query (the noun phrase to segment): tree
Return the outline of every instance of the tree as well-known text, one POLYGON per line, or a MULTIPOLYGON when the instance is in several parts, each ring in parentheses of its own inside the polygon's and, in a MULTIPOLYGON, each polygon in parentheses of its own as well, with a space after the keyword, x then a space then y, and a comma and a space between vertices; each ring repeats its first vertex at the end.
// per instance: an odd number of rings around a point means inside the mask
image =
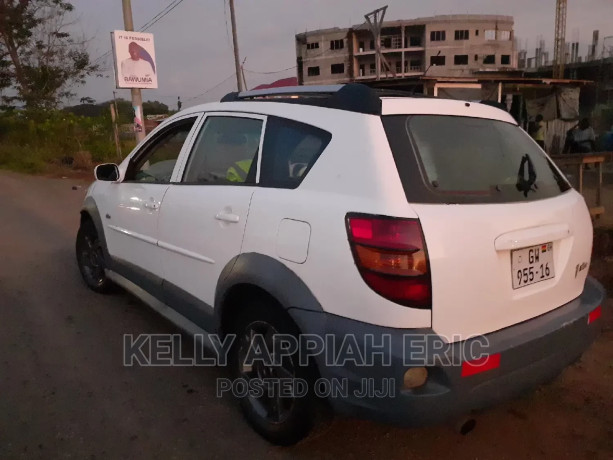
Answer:
POLYGON ((148 115, 152 115, 169 114, 169 107, 165 104, 158 101, 148 101, 143 103, 143 110, 144 114, 148 115))
POLYGON ((2 101, 9 106, 20 104, 30 109, 43 109, 56 108, 62 99, 74 95, 70 88, 84 83, 86 77, 98 71, 98 66, 90 62, 85 40, 76 40, 66 30, 74 24, 68 21, 68 16, 74 9, 72 4, 63 0, 0 0, 0 90, 10 90, 2 95, 2 101))
POLYGON ((118 113, 118 124, 129 124, 133 123, 134 115, 134 111, 131 102, 120 98, 114 100, 110 100, 95 104, 95 103, 82 102, 81 104, 72 106, 64 107, 64 111, 80 116, 91 117, 97 117, 106 114, 110 114, 109 109, 110 104, 116 104, 118 113))

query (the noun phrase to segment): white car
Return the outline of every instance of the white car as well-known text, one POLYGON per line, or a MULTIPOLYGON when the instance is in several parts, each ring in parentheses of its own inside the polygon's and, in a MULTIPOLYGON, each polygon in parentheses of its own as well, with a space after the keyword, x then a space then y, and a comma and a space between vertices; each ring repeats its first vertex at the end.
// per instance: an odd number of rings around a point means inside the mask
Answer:
POLYGON ((231 375, 252 382, 265 377, 318 383, 306 395, 282 394, 266 383, 264 393, 243 395, 239 401, 248 421, 265 439, 286 445, 305 437, 313 421, 313 403, 325 396, 335 412, 410 425, 447 420, 499 402, 551 379, 581 355, 597 335, 604 289, 588 275, 592 246, 592 225, 586 203, 536 143, 502 110, 478 103, 420 97, 349 84, 323 87, 297 87, 229 94, 221 101, 183 110, 157 127, 120 165, 99 165, 84 203, 76 246, 79 267, 88 286, 99 292, 119 283, 190 333, 237 334, 230 353, 231 375), (299 347, 272 362, 245 360, 257 335, 273 346, 279 333, 298 338, 299 347), (314 353, 315 336, 323 339, 321 349, 314 353), (338 387, 337 395, 325 391, 327 384, 338 387))

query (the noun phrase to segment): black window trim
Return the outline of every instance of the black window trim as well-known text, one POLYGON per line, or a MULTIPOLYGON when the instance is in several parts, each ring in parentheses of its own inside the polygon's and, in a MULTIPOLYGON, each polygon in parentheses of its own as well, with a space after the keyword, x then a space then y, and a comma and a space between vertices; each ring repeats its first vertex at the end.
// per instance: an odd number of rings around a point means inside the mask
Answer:
MULTIPOLYGON (((203 116, 202 112, 195 112, 173 120, 164 125, 160 126, 149 139, 146 139, 145 143, 141 146, 130 157, 122 183, 144 183, 137 180, 124 178, 132 174, 135 166, 143 157, 149 154, 151 148, 169 131, 180 125, 193 121, 192 126, 177 158, 178 162, 185 147, 191 143, 193 133, 196 127, 200 124, 199 119, 203 116)), ((172 180, 168 182, 147 182, 147 184, 166 185, 173 183, 172 180)))

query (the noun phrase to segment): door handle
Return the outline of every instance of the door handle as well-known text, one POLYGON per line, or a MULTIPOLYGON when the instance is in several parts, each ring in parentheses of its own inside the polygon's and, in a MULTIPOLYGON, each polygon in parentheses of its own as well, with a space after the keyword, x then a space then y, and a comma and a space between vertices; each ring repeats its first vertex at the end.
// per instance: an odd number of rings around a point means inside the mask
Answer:
POLYGON ((552 242, 566 238, 573 234, 568 224, 562 223, 560 224, 551 224, 509 232, 499 236, 495 240, 495 247, 497 251, 510 250, 537 245, 548 242, 552 242))
POLYGON ((146 202, 144 203, 144 207, 148 209, 155 210, 159 209, 160 205, 160 203, 158 202, 152 201, 154 202, 146 202))
POLYGON ((222 221, 233 223, 238 223, 240 219, 240 216, 230 213, 220 212, 215 215, 215 219, 222 221))

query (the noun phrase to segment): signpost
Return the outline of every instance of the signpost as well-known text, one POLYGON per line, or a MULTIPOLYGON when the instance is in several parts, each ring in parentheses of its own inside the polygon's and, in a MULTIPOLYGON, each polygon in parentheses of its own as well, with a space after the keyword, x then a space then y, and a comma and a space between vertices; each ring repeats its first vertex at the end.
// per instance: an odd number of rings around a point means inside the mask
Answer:
POLYGON ((131 4, 131 0, 122 0, 124 23, 125 31, 112 31, 112 40, 116 81, 117 88, 130 88, 134 113, 134 131, 137 142, 143 141, 145 133, 143 120, 142 99, 141 88, 157 88, 157 69, 154 49, 153 34, 134 32, 131 4))
POLYGON ((112 32, 112 39, 115 68, 116 84, 117 88, 129 88, 152 89, 158 88, 157 75, 157 68, 155 58, 154 41, 153 34, 117 30, 112 32))

